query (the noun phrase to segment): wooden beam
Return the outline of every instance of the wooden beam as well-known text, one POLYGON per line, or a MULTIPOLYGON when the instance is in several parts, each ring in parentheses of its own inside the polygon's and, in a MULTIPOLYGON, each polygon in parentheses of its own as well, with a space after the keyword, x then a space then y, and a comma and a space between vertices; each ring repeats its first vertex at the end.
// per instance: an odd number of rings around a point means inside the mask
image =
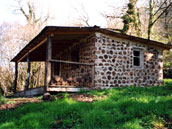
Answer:
POLYGON ((30 53, 27 53, 27 67, 28 65, 27 70, 27 76, 26 80, 25 89, 26 91, 29 87, 29 83, 30 75, 30 61, 29 57, 30 53))
POLYGON ((57 62, 62 63, 71 64, 82 65, 93 66, 95 64, 91 63, 87 63, 75 62, 71 61, 57 60, 52 59, 49 61, 53 62, 57 62))
POLYGON ((95 32, 91 31, 93 32, 89 31, 85 32, 86 31, 57 31, 59 32, 55 31, 53 32, 48 32, 45 34, 49 34, 49 35, 53 33, 55 35, 89 35, 95 32))
MULTIPOLYGON (((48 39, 45 39, 43 40, 38 44, 28 51, 30 53, 40 46, 44 43, 46 43, 44 42, 48 39)), ((19 62, 28 55, 27 54, 27 53, 23 55, 17 62, 19 62)))
POLYGON ((52 43, 51 38, 48 34, 46 44, 46 54, 45 69, 45 81, 44 79, 45 90, 48 91, 49 83, 51 79, 51 62, 50 61, 52 57, 52 43))
POLYGON ((66 43, 80 42, 79 41, 79 39, 66 39, 68 38, 64 39, 60 39, 55 37, 54 36, 52 40, 54 44, 59 43, 63 43, 61 44, 66 43))
POLYGON ((15 70, 14 81, 14 85, 13 89, 14 87, 13 92, 15 95, 17 86, 18 73, 18 64, 19 63, 15 62, 15 70))
POLYGON ((42 87, 38 87, 29 89, 25 91, 23 91, 15 92, 17 93, 13 96, 16 97, 21 97, 26 96, 24 97, 28 96, 27 97, 38 95, 44 94, 42 93, 46 92, 43 90, 45 90, 43 86, 42 87))

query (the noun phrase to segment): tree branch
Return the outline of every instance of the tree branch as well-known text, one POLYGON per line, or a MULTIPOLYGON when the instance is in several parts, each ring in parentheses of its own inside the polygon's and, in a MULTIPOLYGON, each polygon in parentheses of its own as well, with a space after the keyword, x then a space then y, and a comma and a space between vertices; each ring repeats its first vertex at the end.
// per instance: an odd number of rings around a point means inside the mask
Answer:
POLYGON ((172 3, 171 3, 166 7, 165 11, 164 9, 163 12, 152 22, 152 26, 165 12, 166 11, 172 6, 172 3))
POLYGON ((29 17, 26 13, 22 7, 21 6, 19 10, 23 13, 23 14, 27 20, 28 22, 29 18, 29 17))
POLYGON ((166 0, 160 5, 160 6, 156 12, 155 12, 153 16, 154 16, 161 10, 163 5, 168 1, 166 0))

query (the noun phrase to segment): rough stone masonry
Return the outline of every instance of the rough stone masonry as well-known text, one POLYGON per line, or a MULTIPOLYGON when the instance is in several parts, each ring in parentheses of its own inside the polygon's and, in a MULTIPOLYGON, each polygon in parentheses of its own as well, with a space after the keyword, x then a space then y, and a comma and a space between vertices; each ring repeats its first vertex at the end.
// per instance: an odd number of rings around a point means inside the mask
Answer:
MULTIPOLYGON (((95 44, 95 35, 92 35, 88 37, 77 42, 64 51, 59 58, 62 60, 72 61, 84 63, 94 63, 95 61, 95 49, 96 51, 95 44), (77 51, 78 53, 79 59, 77 60, 75 60, 76 57, 74 56, 77 56, 77 51), (72 53, 74 52, 75 54, 73 55, 72 53)), ((92 79, 95 77, 92 77, 92 66, 79 65, 71 64, 61 64, 61 75, 64 79, 65 80, 69 77, 75 78, 79 84, 79 87, 93 87, 92 84, 92 79)))
MULTIPOLYGON (((106 88, 113 87, 132 86, 130 85, 139 86, 149 86, 158 85, 162 84, 163 75, 162 68, 163 70, 162 55, 163 49, 147 44, 143 44, 138 42, 133 42, 133 41, 120 38, 100 33, 96 33, 84 39, 83 39, 78 43, 74 44, 68 51, 63 53, 61 59, 64 60, 72 60, 72 56, 67 53, 71 53, 74 50, 79 50, 79 62, 88 63, 95 63, 95 72, 94 81, 95 83, 94 88, 106 88), (135 49, 140 51, 141 57, 140 55, 140 60, 141 66, 134 66, 133 60, 134 58, 133 52, 135 49)), ((91 72, 91 67, 87 66, 83 66, 75 67, 69 64, 62 64, 61 67, 62 77, 70 76, 75 77, 84 80, 83 78, 86 74, 89 81, 85 82, 85 81, 80 82, 80 85, 88 86, 92 79, 91 72)))
POLYGON ((163 75, 162 68, 163 70, 162 57, 162 49, 157 47, 153 47, 148 44, 147 45, 143 45, 143 44, 131 41, 114 37, 99 33, 96 33, 96 40, 95 44, 96 50, 95 55, 96 53, 95 66, 95 87, 100 87, 104 88, 109 87, 113 87, 132 86, 130 85, 139 86, 149 86, 158 85, 162 84, 163 75), (134 49, 139 49, 141 53, 141 66, 138 67, 134 66, 133 61, 133 50, 136 50, 134 49))

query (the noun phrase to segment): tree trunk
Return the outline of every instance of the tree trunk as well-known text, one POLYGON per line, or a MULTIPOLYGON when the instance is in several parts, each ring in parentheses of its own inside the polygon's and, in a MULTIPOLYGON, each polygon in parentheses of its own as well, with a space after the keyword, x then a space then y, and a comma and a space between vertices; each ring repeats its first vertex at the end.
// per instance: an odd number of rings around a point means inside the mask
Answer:
POLYGON ((148 39, 151 39, 151 36, 153 24, 152 25, 153 21, 153 7, 152 2, 153 4, 152 0, 150 0, 149 3, 149 18, 148 31, 148 39))

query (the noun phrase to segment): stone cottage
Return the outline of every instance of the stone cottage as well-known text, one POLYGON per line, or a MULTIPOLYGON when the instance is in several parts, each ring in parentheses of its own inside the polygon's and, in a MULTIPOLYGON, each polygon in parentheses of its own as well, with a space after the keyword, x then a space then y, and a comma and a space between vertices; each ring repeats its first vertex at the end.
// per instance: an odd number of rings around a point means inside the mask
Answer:
POLYGON ((71 27, 51 26, 47 26, 16 55, 12 60, 15 64, 15 84, 14 91, 16 91, 18 71, 17 72, 17 67, 19 62, 28 62, 28 74, 25 89, 29 89, 30 67, 30 62, 35 61, 41 61, 45 62, 45 82, 44 86, 46 91, 74 91, 83 88, 89 88, 93 89, 102 88, 118 87, 129 86, 133 85, 136 86, 146 86, 161 85, 163 78, 163 65, 162 58, 164 50, 168 50, 172 48, 172 46, 155 41, 145 39, 119 33, 112 31, 112 30, 100 28, 96 26, 92 27, 71 27))

